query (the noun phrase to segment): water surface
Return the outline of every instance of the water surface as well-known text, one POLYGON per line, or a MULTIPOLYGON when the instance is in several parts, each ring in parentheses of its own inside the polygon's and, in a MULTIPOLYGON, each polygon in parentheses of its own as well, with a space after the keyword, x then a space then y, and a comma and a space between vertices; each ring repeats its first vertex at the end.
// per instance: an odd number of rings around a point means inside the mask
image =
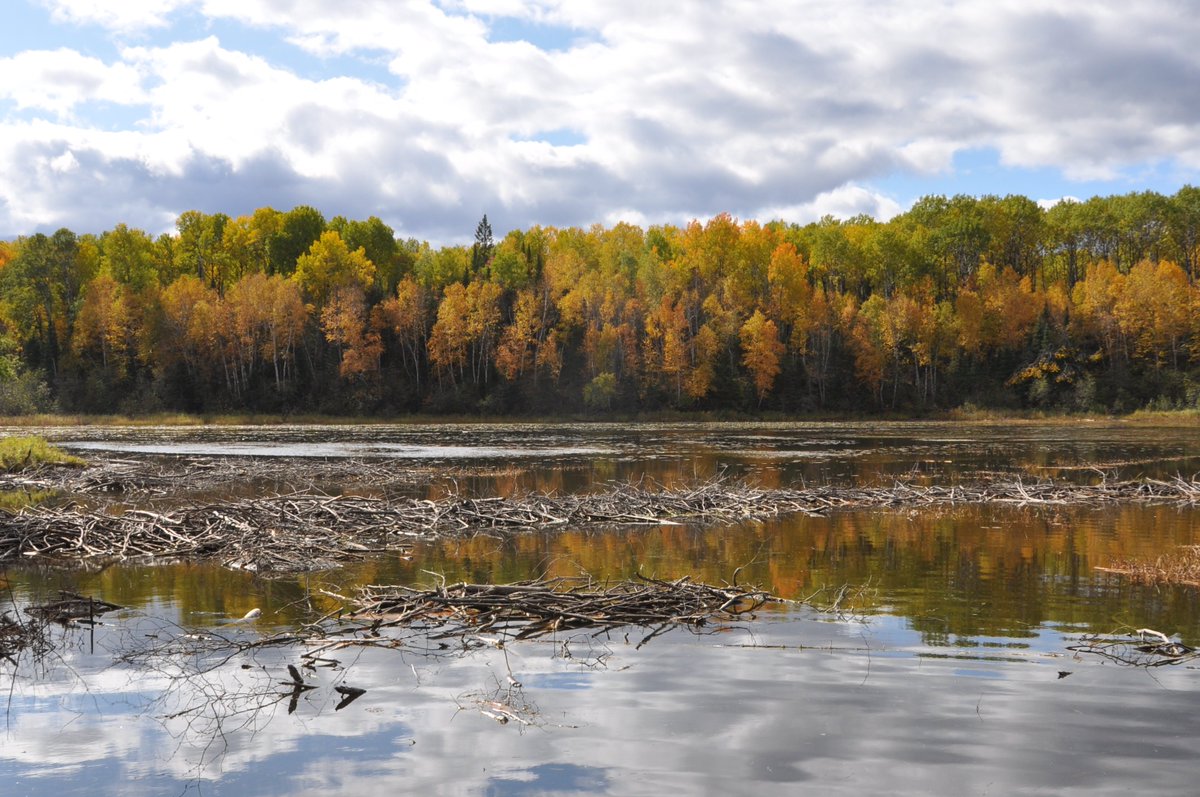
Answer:
MULTIPOLYGON (((1194 788, 1193 742, 1200 673, 1187 664, 1150 669, 1126 668, 1072 650, 1085 635, 1148 626, 1197 644, 1200 618, 1196 590, 1137 586, 1094 570, 1118 558, 1149 558, 1200 541, 1200 510, 1129 505, 1100 508, 963 506, 926 510, 869 510, 731 526, 668 526, 615 530, 579 529, 423 543, 409 560, 391 555, 337 571, 270 580, 199 565, 111 566, 99 572, 9 570, 7 591, 18 604, 44 599, 64 587, 128 606, 96 629, 60 630, 53 654, 0 663, 9 693, 0 759, 7 794, 395 794, 773 794, 808 789, 834 794, 1190 793, 1194 788), (358 584, 511 581, 540 575, 647 576, 722 582, 740 566, 739 581, 822 604, 851 584, 838 613, 784 606, 717 633, 672 632, 637 648, 646 630, 514 644, 506 651, 346 650, 337 665, 307 675, 317 685, 291 712, 273 697, 299 651, 274 649, 245 652, 197 676, 194 661, 120 661, 126 654, 187 633, 218 633, 249 641, 336 605, 322 590, 345 594, 358 584), (501 725, 480 712, 493 700, 514 708, 522 719, 501 725), (334 685, 367 688, 365 696, 337 712, 334 685), (257 624, 231 623, 255 606, 264 612, 257 624)), ((643 478, 676 485, 727 473, 763 484, 935 482, 1004 476, 1085 480, 1194 473, 1200 469, 1200 432, 1119 425, 765 424, 761 425, 344 427, 49 430, 68 447, 138 456, 344 456, 410 463, 444 463, 459 487, 483 494, 601 489, 609 482, 643 478)))

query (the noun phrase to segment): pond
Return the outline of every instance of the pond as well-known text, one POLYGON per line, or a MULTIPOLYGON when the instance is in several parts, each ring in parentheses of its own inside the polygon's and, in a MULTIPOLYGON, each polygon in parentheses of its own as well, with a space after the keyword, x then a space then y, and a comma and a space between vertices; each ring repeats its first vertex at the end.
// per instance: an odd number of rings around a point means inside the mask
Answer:
MULTIPOLYGON (((201 564, 112 565, 96 571, 9 568, 3 579, 10 602, 23 606, 47 600, 63 589, 120 604, 96 626, 54 627, 46 646, 0 663, 7 698, 0 764, 6 794, 486 794, 490 795, 790 793, 807 788, 830 794, 1192 793, 1194 729, 1200 705, 1200 672, 1191 664, 1129 668, 1084 648, 1091 635, 1150 628, 1195 645, 1200 638, 1200 601, 1195 588, 1144 586, 1095 570, 1119 559, 1149 560, 1200 540, 1200 507, 1122 503, 1097 507, 1002 504, 850 509, 737 524, 580 528, 416 542, 411 551, 366 559, 339 569, 269 579, 201 564), (507 645, 351 647, 326 653, 330 663, 301 674, 313 688, 293 695, 287 665, 301 663, 297 648, 254 643, 337 608, 337 598, 367 584, 505 583, 540 576, 645 577, 723 583, 736 579, 806 603, 769 606, 738 622, 651 636, 652 629, 565 633, 507 645), (191 655, 163 655, 162 645, 195 638, 191 655), (348 703, 338 686, 367 690, 348 703)), ((427 475, 403 488, 412 495, 600 492, 616 482, 687 485, 721 476, 773 488, 813 484, 967 483, 999 476, 1084 482, 1119 478, 1192 476, 1200 470, 1200 430, 1112 424, 814 424, 520 425, 136 428, 51 428, 45 433, 77 454, 166 461, 210 457, 357 459, 427 475)))

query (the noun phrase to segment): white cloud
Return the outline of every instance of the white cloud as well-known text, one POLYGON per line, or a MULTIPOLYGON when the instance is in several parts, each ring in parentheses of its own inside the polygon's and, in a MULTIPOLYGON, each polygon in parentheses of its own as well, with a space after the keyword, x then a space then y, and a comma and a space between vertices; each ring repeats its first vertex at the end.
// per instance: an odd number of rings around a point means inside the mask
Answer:
POLYGON ((192 0, 121 0, 117 3, 110 0, 41 0, 42 4, 50 8, 54 19, 59 21, 77 24, 93 24, 120 31, 161 27, 167 24, 167 15, 178 8, 189 4, 192 0))
POLYGON ((827 215, 840 219, 845 219, 858 215, 866 214, 880 220, 893 218, 904 210, 893 198, 885 194, 854 185, 846 185, 820 194, 810 202, 782 207, 765 208, 756 215, 768 219, 782 219, 786 221, 803 224, 818 220, 827 215))
POLYGON ((1044 210, 1049 210, 1062 202, 1077 203, 1081 201, 1078 197, 1068 195, 1056 198, 1044 198, 1036 200, 1036 204, 1044 210))
MULTIPOLYGON (((268 48, 271 59, 233 48, 202 30, 167 29, 175 44, 129 48, 110 64, 69 51, 24 53, 0 63, 0 96, 55 117, 55 137, 32 139, 28 121, 0 121, 0 151, 60 158, 68 145, 79 167, 70 173, 76 191, 142 188, 144 212, 166 213, 235 197, 242 205, 313 203, 346 215, 380 214, 399 229, 425 238, 466 235, 482 210, 505 226, 586 224, 620 216, 657 222, 729 212, 744 218, 771 211, 892 213, 895 203, 857 187, 897 173, 934 177, 951 171, 956 151, 990 149, 1009 167, 1054 167, 1073 179, 1110 179, 1139 164, 1167 161, 1182 169, 1200 167, 1200 110, 1190 93, 1200 79, 1199 22, 1167 0, 1147 0, 1133 8, 1113 0, 1066 6, 1046 0, 880 4, 866 0, 781 4, 750 0, 675 5, 617 0, 582 3, 563 0, 344 0, 143 0, 130 4, 47 0, 59 18, 132 33, 169 24, 178 9, 253 29, 257 38, 287 40, 328 65, 328 80, 309 79, 288 64, 286 44, 268 48), (490 42, 489 26, 502 16, 579 33, 568 49, 543 50, 525 42, 490 42), (147 105, 148 111, 119 135, 101 137, 80 108, 88 98, 147 105), (387 64, 393 79, 371 80, 336 70, 360 60, 387 64), (562 147, 525 140, 547 130, 574 130, 583 141, 562 147), (91 162, 122 174, 105 188, 85 182, 91 162), (50 61, 71 66, 65 81, 52 80, 50 61), (27 86, 12 76, 35 75, 27 86)), ((0 234, 25 231, 18 225, 70 223, 82 228, 145 220, 112 216, 130 200, 112 196, 92 207, 37 183, 34 160, 0 160, 0 234)))
POLYGON ((136 69, 124 63, 108 65, 99 60, 65 48, 54 50, 28 50, 7 58, 0 58, 0 98, 12 99, 19 108, 48 110, 60 116, 68 115, 78 104, 89 101, 102 101, 120 104, 135 104, 144 101, 141 78, 136 69))

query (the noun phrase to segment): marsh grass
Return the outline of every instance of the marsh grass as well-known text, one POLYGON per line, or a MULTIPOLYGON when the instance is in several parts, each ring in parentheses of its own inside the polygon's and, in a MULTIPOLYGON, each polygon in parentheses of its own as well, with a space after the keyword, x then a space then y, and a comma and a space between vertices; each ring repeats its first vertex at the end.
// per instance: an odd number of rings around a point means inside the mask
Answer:
POLYGON ((0 439, 0 471, 13 472, 36 468, 42 466, 55 466, 82 467, 86 465, 85 461, 49 444, 44 438, 36 436, 20 436, 0 439))
POLYGON ((517 414, 473 414, 327 415, 315 413, 202 413, 165 412, 141 415, 41 414, 2 416, 0 426, 33 430, 60 427, 190 427, 223 426, 434 425, 630 423, 663 424, 828 422, 832 423, 925 421, 930 422, 950 421, 983 427, 1004 424, 1127 424, 1150 427, 1193 427, 1200 421, 1200 409, 1158 410, 1138 410, 1129 414, 1073 413, 1044 410, 989 409, 965 405, 957 408, 923 413, 888 412, 864 413, 813 412, 803 413, 665 410, 632 413, 612 412, 555 415, 517 414))
POLYGON ((52 490, 0 490, 0 510, 17 511, 29 507, 36 506, 57 497, 59 493, 52 490))

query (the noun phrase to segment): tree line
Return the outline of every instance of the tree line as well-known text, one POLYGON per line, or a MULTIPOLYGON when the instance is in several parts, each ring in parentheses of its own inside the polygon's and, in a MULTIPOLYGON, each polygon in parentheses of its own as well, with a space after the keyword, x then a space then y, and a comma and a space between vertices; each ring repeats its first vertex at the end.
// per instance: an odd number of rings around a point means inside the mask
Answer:
POLYGON ((686 225, 514 229, 496 241, 485 215, 470 245, 439 247, 397 236, 381 219, 326 218, 314 208, 260 209, 243 217, 185 211, 172 233, 156 237, 122 224, 97 236, 65 229, 0 243, 0 412, 66 411, 142 413, 166 410, 390 414, 414 412, 559 413, 676 409, 803 412, 927 411, 960 406, 1108 411, 1200 406, 1200 189, 1188 186, 1171 196, 1148 192, 1061 202, 1046 210, 1025 196, 928 196, 889 222, 863 216, 801 225, 737 220, 725 214, 686 225))

